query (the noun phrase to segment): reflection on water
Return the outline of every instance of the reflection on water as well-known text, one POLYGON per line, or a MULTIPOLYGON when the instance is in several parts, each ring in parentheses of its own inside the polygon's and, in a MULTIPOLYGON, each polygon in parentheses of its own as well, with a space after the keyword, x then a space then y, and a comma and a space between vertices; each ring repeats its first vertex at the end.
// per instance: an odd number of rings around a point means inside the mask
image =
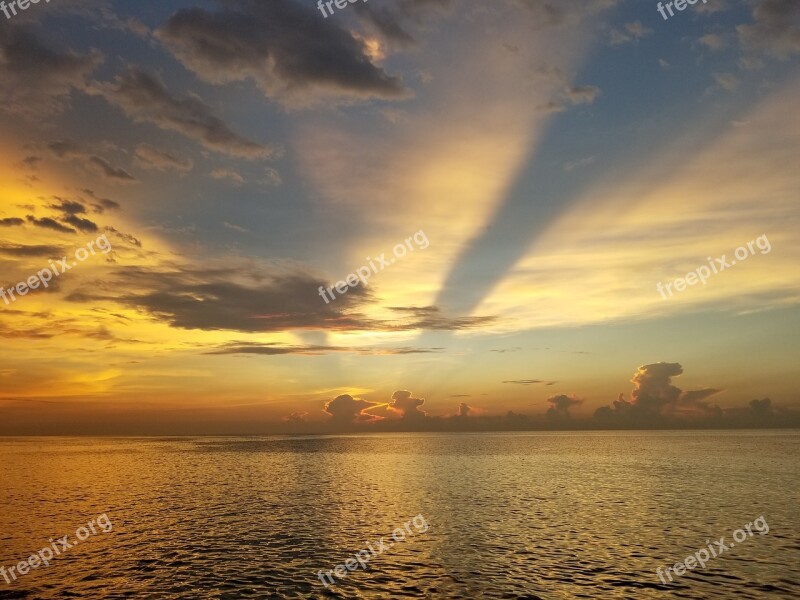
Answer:
POLYGON ((391 597, 444 598, 800 598, 800 537, 797 520, 800 432, 615 432, 611 433, 453 434, 395 434, 364 436, 236 438, 0 438, 0 566, 10 567, 104 512, 114 524, 112 533, 92 536, 51 563, 7 584, 0 576, 0 598, 370 598, 391 597), (655 569, 673 564, 763 514, 771 529, 666 585, 660 583, 655 569), (421 513, 430 529, 391 548, 325 590, 317 577, 399 526, 421 513))

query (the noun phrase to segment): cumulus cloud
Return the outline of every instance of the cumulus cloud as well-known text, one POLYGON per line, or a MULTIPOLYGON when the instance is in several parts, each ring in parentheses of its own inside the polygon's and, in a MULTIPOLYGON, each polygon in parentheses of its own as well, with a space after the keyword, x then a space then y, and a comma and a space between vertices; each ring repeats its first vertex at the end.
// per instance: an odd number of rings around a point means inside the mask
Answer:
POLYGON ((404 390, 394 391, 391 399, 390 408, 397 413, 404 419, 417 419, 424 418, 427 414, 419 408, 425 403, 425 399, 416 398, 412 397, 412 392, 404 390))
POLYGON ((333 19, 323 19, 314 6, 291 0, 276 2, 243 0, 237 3, 227 3, 216 11, 196 7, 177 10, 155 34, 181 62, 203 80, 217 84, 251 80, 268 96, 285 104, 300 105, 311 103, 321 97, 332 98, 339 97, 346 100, 374 98, 395 99, 407 97, 409 93, 399 78, 391 76, 371 61, 364 43, 333 19))
POLYGON ((170 94, 163 82, 153 75, 130 66, 111 83, 98 83, 91 88, 92 93, 99 94, 111 103, 122 109, 125 114, 135 122, 149 123, 165 130, 177 132, 199 143, 208 150, 240 158, 250 159, 267 158, 274 150, 235 133, 212 109, 196 96, 178 98, 170 94))
POLYGON ((86 54, 80 54, 69 51, 58 51, 50 48, 25 27, 16 26, 0 18, 0 89, 3 99, 0 103, 0 111, 32 117, 47 115, 63 111, 68 104, 71 91, 85 89, 86 79, 103 60, 103 54, 94 50, 86 54))
POLYGON ((680 363, 670 363, 663 362, 641 366, 631 380, 635 386, 631 393, 631 401, 626 400, 622 394, 614 402, 612 407, 601 407, 594 413, 597 419, 633 421, 645 424, 658 424, 677 417, 693 418, 723 415, 719 406, 708 404, 705 399, 722 391, 714 388, 707 388, 685 392, 672 384, 672 379, 684 373, 680 363))
POLYGON ((572 406, 577 406, 583 403, 583 400, 574 396, 569 396, 562 394, 547 399, 547 402, 551 404, 546 413, 547 419, 567 419, 571 417, 569 410, 572 406))
POLYGON ((332 417, 331 422, 337 425, 348 425, 360 423, 367 423, 379 420, 379 418, 366 412, 369 409, 377 406, 377 404, 359 399, 354 399, 350 394, 343 394, 325 403, 324 410, 332 417))

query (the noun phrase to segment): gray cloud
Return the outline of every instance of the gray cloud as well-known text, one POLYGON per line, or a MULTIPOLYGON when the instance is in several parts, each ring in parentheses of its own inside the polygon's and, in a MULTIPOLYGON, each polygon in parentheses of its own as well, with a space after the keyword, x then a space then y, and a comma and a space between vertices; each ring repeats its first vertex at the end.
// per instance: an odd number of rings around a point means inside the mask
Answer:
POLYGON ((69 140, 57 140, 47 144, 48 150, 56 157, 63 160, 73 160, 78 162, 85 168, 104 177, 112 183, 128 184, 137 182, 136 178, 123 169, 112 165, 104 158, 92 153, 73 141, 69 140))
POLYGON ((186 173, 192 170, 193 166, 193 162, 189 159, 180 158, 168 152, 157 149, 145 143, 137 146, 134 153, 136 164, 140 167, 145 169, 162 171, 173 170, 182 173, 186 173))
POLYGON ((164 84, 156 77, 134 67, 128 67, 123 73, 117 76, 113 83, 98 83, 93 86, 92 93, 99 94, 111 103, 122 109, 125 114, 135 122, 149 123, 165 130, 177 132, 199 143, 208 150, 240 158, 253 159, 266 158, 273 152, 270 148, 252 141, 234 132, 227 124, 214 114, 212 109, 198 98, 193 96, 182 98, 177 98, 171 95, 164 84))
POLYGON ((759 0, 755 6, 753 13, 754 23, 749 25, 741 25, 736 28, 740 41, 745 47, 765 52, 779 58, 787 58, 791 55, 800 51, 800 3, 796 0, 759 0))
POLYGON ((86 79, 103 60, 102 54, 96 50, 83 55, 68 51, 61 52, 48 47, 26 28, 17 26, 0 19, 0 89, 3 99, 0 103, 0 111, 34 117, 61 112, 68 104, 69 96, 73 90, 85 89, 86 79))
POLYGON ((546 412, 546 417, 549 419, 567 419, 571 417, 569 410, 572 406, 577 406, 583 403, 583 400, 574 396, 569 396, 562 394, 546 399, 550 404, 550 406, 546 412))
POLYGON ((259 2, 255 0, 243 0, 235 4, 229 2, 215 12, 199 8, 189 8, 178 10, 156 34, 184 65, 203 80, 217 84, 252 79, 266 95, 287 104, 306 104, 322 97, 399 99, 410 95, 399 79, 389 75, 371 62, 362 43, 333 19, 324 19, 313 5, 287 0, 279 2, 259 2))

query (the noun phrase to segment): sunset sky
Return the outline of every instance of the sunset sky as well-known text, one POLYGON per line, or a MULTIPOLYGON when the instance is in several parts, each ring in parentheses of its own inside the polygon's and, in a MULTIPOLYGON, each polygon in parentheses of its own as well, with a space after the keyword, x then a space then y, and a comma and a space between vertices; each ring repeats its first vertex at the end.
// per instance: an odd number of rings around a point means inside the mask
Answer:
POLYGON ((459 430, 527 415, 531 423, 614 422, 630 410, 646 424, 764 416, 795 420, 800 406, 800 243, 800 112, 800 4, 794 0, 707 0, 663 20, 653 2, 637 0, 372 0, 348 5, 325 19, 311 0, 189 2, 54 0, 0 19, 0 285, 7 290, 104 234, 114 250, 89 257, 49 284, 0 307, 0 433, 251 433, 441 428, 459 430), (426 242, 327 304, 318 293, 420 231, 426 242), (671 282, 760 237, 770 242, 706 281, 664 298, 655 286, 671 282))

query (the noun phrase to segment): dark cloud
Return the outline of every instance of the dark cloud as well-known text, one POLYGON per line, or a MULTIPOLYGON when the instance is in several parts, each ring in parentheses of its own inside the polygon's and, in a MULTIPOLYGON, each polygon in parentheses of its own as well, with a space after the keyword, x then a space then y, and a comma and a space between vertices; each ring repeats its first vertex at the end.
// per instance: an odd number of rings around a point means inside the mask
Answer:
POLYGON ((140 168, 163 171, 172 170, 182 173, 186 173, 192 170, 193 166, 193 162, 189 159, 180 158, 168 152, 157 149, 147 144, 142 143, 135 149, 135 156, 137 164, 140 168))
POLYGON ((501 383, 506 383, 524 385, 541 384, 552 385, 558 382, 556 381, 552 381, 533 379, 522 379, 518 380, 506 380, 501 383))
POLYGON ((134 67, 128 67, 122 74, 118 75, 113 83, 96 84, 91 91, 102 95, 106 100, 122 109, 125 114, 135 122, 149 123, 165 130, 177 132, 196 141, 209 150, 241 158, 251 159, 266 158, 272 153, 271 149, 250 140, 236 133, 222 120, 214 114, 213 110, 196 96, 177 98, 171 95, 164 84, 156 77, 134 67))
POLYGON ((786 58, 795 53, 800 52, 800 3, 796 0, 760 0, 756 3, 753 13, 754 23, 750 25, 741 25, 737 27, 739 38, 743 45, 747 48, 759 50, 780 58, 786 58))
POLYGON ((84 214, 87 212, 85 206, 81 203, 76 201, 66 200, 65 199, 56 197, 59 202, 58 204, 54 204, 48 205, 48 208, 64 213, 65 216, 72 215, 84 214))
POLYGON ((48 217, 37 219, 32 215, 28 215, 26 220, 30 223, 38 227, 48 229, 62 233, 76 233, 75 230, 65 226, 53 219, 48 217))
POLYGON ((120 204, 110 199, 100 197, 91 189, 86 188, 81 191, 87 196, 94 201, 92 204, 93 211, 98 214, 102 214, 107 210, 120 210, 120 204))
POLYGON ((78 217, 74 215, 70 215, 61 220, 64 222, 74 227, 78 230, 85 233, 90 233, 97 232, 99 228, 95 223, 88 219, 78 217))
POLYGON ((277 2, 243 0, 237 3, 227 2, 220 10, 212 11, 197 7, 178 10, 156 34, 181 62, 203 80, 217 84, 252 79, 267 96, 289 104, 305 104, 322 97, 398 99, 409 95, 399 78, 389 75, 368 58, 364 44, 334 19, 324 19, 314 5, 288 0, 277 2))
POLYGON ((425 403, 425 399, 413 398, 411 391, 402 390, 394 392, 391 398, 390 408, 398 414, 404 419, 420 419, 425 418, 426 413, 419 408, 425 403))
POLYGON ((116 229, 112 227, 105 227, 104 231, 111 233, 121 240, 130 245, 139 248, 143 247, 141 241, 133 235, 121 232, 116 229))
POLYGON ((550 406, 546 412, 546 417, 549 419, 567 419, 571 418, 569 411, 570 408, 582 404, 583 400, 574 396, 569 396, 562 394, 546 399, 550 406))
POLYGON ((360 355, 398 355, 434 353, 441 352, 444 348, 412 348, 408 347, 392 348, 380 348, 358 347, 314 345, 290 346, 274 343, 241 342, 228 344, 207 353, 212 355, 231 354, 245 354, 268 355, 268 356, 294 354, 316 356, 332 353, 350 353, 360 355))
POLYGON ((338 396, 325 404, 324 409, 332 418, 333 423, 339 425, 349 425, 359 423, 368 423, 380 419, 365 412, 378 404, 358 399, 354 399, 351 395, 346 394, 338 396))
POLYGON ((453 4, 452 0, 398 0, 394 2, 386 2, 379 4, 358 2, 354 6, 355 11, 373 30, 389 42, 393 42, 401 46, 411 46, 416 44, 416 40, 410 31, 412 27, 428 24, 432 18, 447 12, 453 4))
POLYGON ((463 317, 448 317, 442 314, 441 308, 435 306, 417 307, 389 307, 392 311, 411 315, 396 327, 403 329, 461 330, 478 327, 495 321, 497 317, 489 316, 463 317))
POLYGON ((24 224, 24 220, 20 218, 4 218, 0 220, 0 226, 10 227, 13 226, 18 226, 24 224))
POLYGON ((0 243, 0 254, 17 257, 48 257, 61 256, 63 250, 61 247, 50 245, 10 245, 0 243))
POLYGON ((295 329, 320 329, 343 330, 368 328, 370 322, 351 311, 364 300, 367 293, 360 288, 355 288, 334 303, 325 304, 317 292, 323 282, 300 272, 291 272, 269 277, 262 273, 252 273, 252 285, 246 285, 240 281, 246 275, 244 271, 234 278, 230 269, 208 270, 155 271, 143 268, 119 269, 116 276, 104 286, 99 284, 96 289, 107 289, 106 294, 77 294, 70 297, 73 301, 85 301, 97 298, 109 299, 144 311, 181 329, 230 330, 248 332, 281 331, 295 329))
POLYGON ((94 50, 83 55, 67 51, 61 52, 51 49, 25 28, 6 22, 3 17, 0 21, 0 90, 2 94, 1 111, 33 117, 61 112, 67 105, 71 91, 85 89, 86 78, 103 60, 102 54, 94 50))

